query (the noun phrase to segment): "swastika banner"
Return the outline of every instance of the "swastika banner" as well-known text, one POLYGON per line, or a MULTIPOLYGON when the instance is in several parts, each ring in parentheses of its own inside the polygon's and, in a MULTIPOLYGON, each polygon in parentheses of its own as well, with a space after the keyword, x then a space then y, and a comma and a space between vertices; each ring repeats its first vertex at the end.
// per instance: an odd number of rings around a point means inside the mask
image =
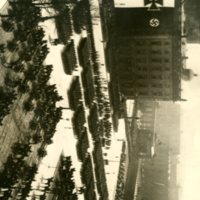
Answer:
POLYGON ((175 5, 175 0, 115 0, 115 7, 121 7, 121 8, 125 7, 140 8, 144 7, 149 8, 154 7, 152 8, 168 7, 174 7, 175 5))

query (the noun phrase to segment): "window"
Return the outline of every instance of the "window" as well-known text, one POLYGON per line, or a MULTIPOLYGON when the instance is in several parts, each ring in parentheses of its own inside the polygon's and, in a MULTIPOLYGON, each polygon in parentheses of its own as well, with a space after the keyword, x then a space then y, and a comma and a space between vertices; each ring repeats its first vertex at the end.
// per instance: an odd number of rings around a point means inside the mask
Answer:
POLYGON ((170 42, 169 41, 165 41, 164 44, 166 45, 170 45, 170 42))
POLYGON ((152 87, 157 88, 162 88, 163 85, 159 83, 156 84, 155 82, 153 85, 152 83, 152 87))
POLYGON ((124 82, 122 85, 122 87, 126 87, 130 88, 134 86, 133 85, 132 82, 128 81, 129 82, 124 82))
POLYGON ((150 123, 146 122, 142 124, 144 125, 142 126, 146 127, 150 127, 152 125, 150 123))
POLYGON ((162 96, 162 92, 153 92, 153 95, 156 96, 162 96))
POLYGON ((130 47, 126 45, 127 46, 124 46, 120 44, 119 43, 119 48, 120 52, 130 52, 131 50, 131 48, 130 47))
POLYGON ((170 88, 170 84, 165 84, 166 89, 167 88, 170 88))
POLYGON ((141 41, 136 41, 136 45, 145 45, 146 43, 146 41, 140 40, 141 41))
POLYGON ((128 89, 130 88, 125 88, 123 89, 125 94, 128 96, 133 96, 134 94, 134 92, 132 88, 128 89))
POLYGON ((132 66, 131 65, 127 65, 127 68, 126 68, 128 72, 132 72, 132 66))
POLYGON ((147 92, 141 91, 140 90, 139 95, 144 96, 148 95, 147 94, 147 92))
POLYGON ((169 97, 170 95, 171 97, 170 92, 165 92, 165 94, 164 95, 169 97))
POLYGON ((142 71, 143 69, 143 67, 137 67, 138 72, 139 71, 142 71))
POLYGON ((170 67, 165 67, 164 69, 165 71, 169 71, 170 69, 170 67))
POLYGON ((146 87, 146 85, 142 83, 140 83, 139 82, 138 87, 144 87, 142 88, 146 87))
POLYGON ((169 63, 170 60, 167 58, 164 59, 165 63, 169 63))
POLYGON ((145 79, 146 77, 146 75, 142 74, 137 75, 137 78, 140 79, 145 79))
POLYGON ((151 78, 154 79, 162 80, 162 76, 160 75, 151 75, 151 78))
MULTIPOLYGON (((153 109, 148 107, 148 108, 145 109, 146 112, 151 112, 150 113, 154 110, 153 109)), ((147 114, 148 114, 149 113, 147 113, 147 114)))
POLYGON ((151 50, 151 54, 157 55, 161 55, 162 53, 162 51, 160 50, 151 50))
POLYGON ((146 63, 146 59, 142 58, 137 58, 136 62, 137 61, 139 63, 146 63))
POLYGON ((162 44, 161 41, 158 41, 154 40, 156 41, 151 41, 151 45, 161 45, 162 44))
POLYGON ((158 71, 162 71, 162 70, 161 66, 154 66, 153 65, 152 70, 158 71))
POLYGON ((140 71, 146 71, 147 69, 147 67, 145 66, 137 66, 137 70, 140 71))
POLYGON ((165 54, 169 54, 171 52, 169 50, 165 50, 164 52, 165 54))
POLYGON ((157 92, 153 92, 153 96, 157 96, 157 92))
POLYGON ((171 79, 171 75, 166 74, 168 75, 164 74, 163 78, 167 80, 170 80, 171 79))
POLYGON ((162 63, 162 59, 160 58, 151 58, 151 62, 156 63, 162 63))
POLYGON ((130 64, 131 64, 131 60, 127 58, 121 58, 120 61, 122 64, 127 64, 125 65, 130 64))
POLYGON ((135 52, 139 55, 141 55, 145 54, 146 51, 142 49, 139 49, 135 52))
POLYGON ((156 79, 158 77, 156 75, 152 75, 151 77, 152 79, 156 79))

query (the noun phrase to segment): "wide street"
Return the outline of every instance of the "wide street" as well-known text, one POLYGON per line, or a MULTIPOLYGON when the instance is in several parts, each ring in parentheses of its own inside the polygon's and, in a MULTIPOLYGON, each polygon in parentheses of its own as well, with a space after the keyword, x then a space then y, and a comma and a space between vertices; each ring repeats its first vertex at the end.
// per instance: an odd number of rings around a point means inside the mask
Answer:
POLYGON ((125 122, 126 134, 128 146, 128 152, 127 169, 126 180, 125 184, 124 199, 128 200, 132 200, 133 198, 135 187, 136 179, 137 175, 138 161, 137 156, 136 145, 135 140, 137 132, 137 127, 136 122, 137 124, 136 117, 137 111, 135 106, 131 106, 131 109, 125 109, 130 107, 129 105, 134 103, 132 102, 128 102, 128 106, 127 104, 125 105, 124 103, 125 111, 125 122))

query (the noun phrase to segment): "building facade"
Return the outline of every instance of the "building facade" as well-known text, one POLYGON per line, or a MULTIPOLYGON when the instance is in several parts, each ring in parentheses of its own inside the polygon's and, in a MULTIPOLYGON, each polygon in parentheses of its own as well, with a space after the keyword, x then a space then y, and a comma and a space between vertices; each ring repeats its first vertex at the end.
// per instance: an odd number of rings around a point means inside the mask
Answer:
POLYGON ((112 22, 115 28, 110 30, 107 37, 109 38, 106 52, 112 59, 107 59, 110 66, 111 78, 118 86, 119 92, 128 98, 133 99, 137 97, 155 100, 171 100, 175 101, 180 99, 181 71, 181 28, 179 15, 181 14, 178 0, 174 6, 175 7, 164 7, 145 1, 144 7, 114 7, 112 11, 113 13, 112 22))
POLYGON ((142 167, 142 195, 144 199, 155 200, 163 199, 170 200, 178 199, 178 175, 177 166, 179 161, 180 147, 180 105, 169 102, 159 102, 156 111, 156 121, 155 125, 156 139, 156 148, 155 155, 152 159, 148 159, 144 160, 142 167))
POLYGON ((138 133, 137 137, 138 155, 141 157, 145 157, 150 158, 154 156, 155 152, 155 145, 156 135, 155 131, 156 115, 156 111, 157 103, 156 101, 142 100, 138 100, 137 103, 138 106, 137 106, 140 113, 140 116, 138 120, 138 133))

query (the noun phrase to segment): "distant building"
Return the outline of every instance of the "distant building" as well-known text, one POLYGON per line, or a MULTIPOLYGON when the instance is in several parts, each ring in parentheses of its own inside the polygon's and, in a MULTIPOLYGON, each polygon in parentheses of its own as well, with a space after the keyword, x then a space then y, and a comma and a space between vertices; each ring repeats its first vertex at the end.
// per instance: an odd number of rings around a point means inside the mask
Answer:
POLYGON ((138 109, 141 113, 141 115, 139 119, 139 129, 144 130, 148 130, 152 132, 154 132, 155 126, 156 109, 158 102, 154 101, 144 100, 138 100, 137 105, 138 103, 138 109))
POLYGON ((159 102, 159 106, 156 111, 156 121, 155 125, 156 139, 156 151, 154 157, 151 159, 147 159, 143 161, 142 170, 142 184, 141 191, 143 199, 156 200, 175 200, 178 195, 178 178, 177 165, 179 157, 180 149, 180 105, 169 102, 159 102))
POLYGON ((154 154, 155 137, 154 133, 151 132, 147 130, 140 130, 138 131, 137 142, 137 149, 138 153, 137 151, 139 157, 144 158, 151 158, 154 154))
POLYGON ((163 148, 159 147, 159 151, 155 157, 156 158, 150 159, 146 159, 142 168, 142 185, 141 190, 142 196, 144 199, 153 200, 160 200, 160 199, 164 200, 168 200, 168 179, 169 175, 168 173, 169 169, 168 162, 168 148, 167 146, 163 146, 161 147, 163 148))
POLYGON ((114 28, 104 37, 108 39, 108 46, 106 50, 107 54, 107 61, 110 66, 111 74, 111 79, 118 84, 119 92, 128 98, 133 99, 137 97, 155 100, 171 100, 176 101, 181 98, 180 90, 181 78, 181 69, 182 65, 181 56, 181 25, 180 16, 181 14, 179 1, 176 1, 176 5, 173 7, 162 7, 162 5, 158 5, 149 1, 143 1, 146 2, 144 6, 128 8, 122 7, 117 7, 113 8, 113 14, 112 21, 114 28), (112 56, 112 60, 108 58, 112 56))
POLYGON ((146 157, 150 158, 154 156, 155 152, 156 138, 155 128, 156 116, 156 112, 157 102, 153 101, 145 100, 138 100, 138 109, 141 113, 141 115, 139 119, 138 120, 138 133, 137 140, 138 152, 138 156, 142 157, 146 157))
POLYGON ((200 2, 197 0, 191 0, 189 1, 184 1, 185 15, 186 20, 185 24, 185 28, 187 33, 187 41, 190 43, 200 43, 200 23, 199 19, 200 15, 199 12, 200 6, 200 2))

